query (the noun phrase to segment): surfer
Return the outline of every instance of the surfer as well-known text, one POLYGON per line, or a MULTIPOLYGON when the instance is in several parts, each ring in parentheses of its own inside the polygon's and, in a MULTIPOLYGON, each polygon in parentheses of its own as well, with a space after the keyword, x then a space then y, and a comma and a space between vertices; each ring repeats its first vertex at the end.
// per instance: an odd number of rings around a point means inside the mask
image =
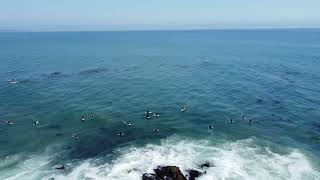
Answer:
POLYGON ((7 120, 5 123, 7 124, 5 125, 10 125, 10 126, 14 124, 12 121, 7 120))
POLYGON ((155 113, 155 117, 159 117, 161 115, 159 113, 155 113))
POLYGON ((124 121, 123 120, 123 124, 127 126, 131 126, 132 124, 128 122, 124 121))
POLYGON ((245 120, 245 115, 243 115, 242 118, 242 120, 245 120))
POLYGON ((210 124, 208 127, 209 130, 212 130, 213 128, 212 124, 211 126, 210 124))
POLYGON ((154 113, 148 110, 144 113, 146 114, 150 114, 149 115, 154 113))
POLYGON ((154 131, 156 133, 158 133, 160 130, 157 128, 155 128, 154 131))
POLYGON ((85 120, 84 116, 82 116, 81 121, 84 122, 85 120))
POLYGON ((72 137, 75 139, 78 139, 80 137, 76 134, 75 133, 72 137))
POLYGON ((34 127, 35 126, 39 124, 39 121, 37 120, 33 122, 34 127))
POLYGON ((251 119, 247 122, 250 124, 254 123, 253 122, 251 119))
POLYGON ((231 123, 233 123, 233 119, 231 117, 230 122, 231 123))
POLYGON ((181 112, 185 112, 186 110, 186 106, 184 104, 181 108, 181 112))
POLYGON ((64 170, 65 169, 64 165, 59 165, 55 167, 55 169, 60 170, 64 170))
POLYGON ((124 133, 120 132, 116 135, 119 136, 124 136, 124 133))
POLYGON ((9 80, 10 85, 11 84, 14 84, 18 82, 14 79, 13 79, 9 80))
POLYGON ((146 115, 146 119, 151 119, 149 110, 147 110, 146 115))
POLYGON ((93 114, 91 117, 91 120, 95 119, 94 118, 93 114))

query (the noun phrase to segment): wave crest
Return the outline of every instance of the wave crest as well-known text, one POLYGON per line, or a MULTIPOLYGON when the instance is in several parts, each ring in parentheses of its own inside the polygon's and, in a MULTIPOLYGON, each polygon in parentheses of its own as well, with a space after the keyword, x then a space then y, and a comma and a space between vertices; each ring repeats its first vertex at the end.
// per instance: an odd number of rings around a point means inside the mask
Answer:
POLYGON ((77 167, 68 175, 55 177, 58 179, 113 179, 111 180, 125 179, 136 180, 141 179, 143 173, 147 172, 152 173, 154 168, 160 165, 172 165, 179 166, 182 172, 186 175, 186 170, 191 169, 199 169, 199 165, 207 161, 212 162, 215 166, 205 170, 208 172, 198 180, 217 179, 227 179, 231 178, 240 179, 319 179, 320 175, 312 166, 305 155, 298 150, 293 150, 289 153, 282 154, 273 152, 267 147, 262 147, 255 144, 253 139, 240 140, 235 142, 228 142, 218 145, 213 145, 210 141, 202 140, 190 140, 186 139, 182 140, 176 137, 161 141, 160 145, 149 144, 144 147, 137 148, 135 147, 118 149, 121 154, 118 158, 111 162, 100 166, 96 166, 88 160, 77 167))

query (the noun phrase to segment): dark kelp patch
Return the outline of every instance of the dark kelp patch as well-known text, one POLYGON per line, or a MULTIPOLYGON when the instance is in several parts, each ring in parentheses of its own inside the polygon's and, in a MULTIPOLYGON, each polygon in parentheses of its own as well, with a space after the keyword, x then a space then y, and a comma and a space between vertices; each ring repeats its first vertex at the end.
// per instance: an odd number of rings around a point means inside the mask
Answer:
POLYGON ((53 72, 48 74, 43 74, 42 76, 46 78, 52 78, 60 76, 62 76, 62 72, 56 71, 57 72, 53 72))
POLYGON ((262 99, 258 99, 257 98, 256 103, 259 104, 263 103, 263 100, 262 99))
POLYGON ((105 68, 92 68, 94 69, 89 69, 83 70, 78 73, 80 75, 88 75, 95 74, 106 71, 108 70, 105 68))

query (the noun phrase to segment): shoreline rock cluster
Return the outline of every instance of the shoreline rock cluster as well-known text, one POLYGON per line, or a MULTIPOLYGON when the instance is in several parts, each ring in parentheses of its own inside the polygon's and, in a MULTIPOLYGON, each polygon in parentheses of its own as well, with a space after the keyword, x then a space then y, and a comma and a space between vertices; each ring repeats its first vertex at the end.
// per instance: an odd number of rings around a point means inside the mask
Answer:
POLYGON ((199 177, 207 173, 206 172, 204 169, 209 168, 214 166, 210 163, 208 162, 204 162, 206 163, 200 165, 199 168, 202 169, 201 171, 193 169, 186 170, 187 174, 185 175, 181 172, 179 167, 175 166, 158 166, 158 167, 154 169, 154 173, 144 173, 142 177, 142 180, 194 180, 199 177))

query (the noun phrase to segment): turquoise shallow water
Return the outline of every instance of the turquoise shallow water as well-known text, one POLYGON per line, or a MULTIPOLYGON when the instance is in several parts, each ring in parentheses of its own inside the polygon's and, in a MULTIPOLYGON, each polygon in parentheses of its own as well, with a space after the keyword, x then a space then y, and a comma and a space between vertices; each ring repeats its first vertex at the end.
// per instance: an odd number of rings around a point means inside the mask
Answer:
POLYGON ((140 179, 143 172, 150 172, 158 165, 178 165, 184 172, 206 161, 212 162, 215 166, 207 170, 207 174, 199 179, 320 179, 320 173, 320 33, 320 29, 294 29, 290 30, 236 30, 190 31, 112 32, 20 32, 0 33, 0 179, 47 179, 52 177, 59 179, 140 179), (146 109, 160 114, 160 118, 144 119, 146 109), (62 171, 54 170, 53 166, 64 164, 66 169, 62 171), (188 108, 185 113, 180 112, 180 107, 185 104, 188 108), (14 126, 4 125, 6 120, 14 121, 14 126), (7 81, 16 78, 18 83, 10 85, 7 81), (116 136, 120 131, 125 133, 123 137, 116 136), (130 122, 132 127, 125 126, 123 122, 130 122), (213 130, 208 131, 208 125, 213 125, 213 130), (39 124, 34 127, 32 123, 38 120, 39 124), (158 128, 160 132, 154 134, 154 128, 158 128), (80 139, 71 138, 76 133, 80 139), (81 116, 85 116, 85 122, 81 122, 81 116), (253 119, 253 124, 248 124, 249 119, 253 119), (229 123, 231 117, 235 122, 229 123))

